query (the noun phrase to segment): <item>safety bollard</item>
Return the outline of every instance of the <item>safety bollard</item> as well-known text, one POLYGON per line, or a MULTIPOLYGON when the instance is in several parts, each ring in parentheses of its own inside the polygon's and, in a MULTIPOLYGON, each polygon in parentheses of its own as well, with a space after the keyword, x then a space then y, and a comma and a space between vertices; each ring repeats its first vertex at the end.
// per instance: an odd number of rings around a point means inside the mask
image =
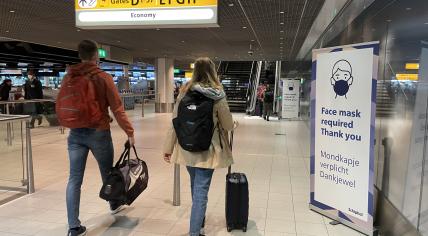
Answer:
POLYGON ((181 204, 180 193, 180 165, 176 164, 174 166, 174 181, 173 198, 173 206, 180 206, 181 204))

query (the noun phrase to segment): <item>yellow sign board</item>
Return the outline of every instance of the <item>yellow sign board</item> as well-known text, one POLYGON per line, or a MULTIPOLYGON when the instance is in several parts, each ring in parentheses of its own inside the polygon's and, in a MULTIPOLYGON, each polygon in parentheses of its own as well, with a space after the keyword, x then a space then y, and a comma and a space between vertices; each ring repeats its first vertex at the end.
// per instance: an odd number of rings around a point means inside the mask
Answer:
POLYGON ((418 74, 396 74, 396 79, 399 80, 406 80, 417 81, 418 79, 418 74))
POLYGON ((213 6, 218 6, 218 0, 75 0, 75 6, 76 10, 91 10, 114 9, 129 9, 166 8, 175 8, 190 7, 213 6))
POLYGON ((191 79, 193 76, 193 72, 185 72, 185 78, 187 78, 191 79))
POLYGON ((406 63, 405 67, 407 71, 408 70, 418 70, 420 65, 418 64, 420 63, 406 63))
POLYGON ((195 28, 218 27, 218 0, 75 0, 76 22, 77 27, 85 29, 119 29, 142 28, 195 28))

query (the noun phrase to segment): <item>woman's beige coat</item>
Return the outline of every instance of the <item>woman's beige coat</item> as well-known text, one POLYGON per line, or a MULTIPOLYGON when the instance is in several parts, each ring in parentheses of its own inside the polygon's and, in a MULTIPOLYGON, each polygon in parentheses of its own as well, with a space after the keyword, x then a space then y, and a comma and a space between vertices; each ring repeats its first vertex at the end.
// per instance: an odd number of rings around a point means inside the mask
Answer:
MULTIPOLYGON (((223 98, 215 102, 213 113, 213 119, 215 127, 211 145, 208 151, 200 152, 189 152, 181 148, 177 140, 176 134, 171 121, 171 123, 164 146, 164 153, 168 154, 172 154, 171 162, 185 166, 186 166, 210 169, 225 168, 233 164, 233 159, 231 149, 228 140, 228 131, 232 130, 234 126, 233 118, 230 112, 228 104, 225 98, 223 98)), ((179 104, 183 96, 179 96, 173 112, 173 118, 177 117, 178 104, 179 104)))

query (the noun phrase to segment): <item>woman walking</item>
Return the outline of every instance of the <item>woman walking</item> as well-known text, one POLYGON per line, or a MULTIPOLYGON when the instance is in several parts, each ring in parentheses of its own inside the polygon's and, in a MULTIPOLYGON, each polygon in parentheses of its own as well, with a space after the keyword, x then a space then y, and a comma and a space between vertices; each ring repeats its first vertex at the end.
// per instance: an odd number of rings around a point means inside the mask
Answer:
POLYGON ((190 236, 197 236, 204 235, 203 229, 208 199, 208 194, 214 170, 216 169, 229 167, 233 162, 231 150, 228 144, 228 131, 232 130, 234 126, 234 122, 227 103, 225 93, 217 75, 215 68, 215 64, 208 58, 201 58, 196 60, 195 67, 192 79, 183 87, 178 97, 173 116, 174 117, 173 124, 168 133, 164 148, 164 160, 169 163, 174 163, 186 166, 190 176, 192 200, 192 206, 190 222, 190 236))

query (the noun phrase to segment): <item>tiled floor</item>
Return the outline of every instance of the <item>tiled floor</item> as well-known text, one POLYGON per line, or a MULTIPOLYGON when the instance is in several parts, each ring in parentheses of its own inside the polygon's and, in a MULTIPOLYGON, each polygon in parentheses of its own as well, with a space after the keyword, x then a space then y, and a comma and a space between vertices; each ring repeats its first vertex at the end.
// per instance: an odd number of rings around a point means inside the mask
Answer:
MULTIPOLYGON (((268 123, 258 119, 249 119, 241 115, 235 115, 240 124, 235 134, 234 154, 236 163, 232 169, 247 173, 250 185, 250 217, 248 231, 245 235, 252 236, 296 235, 335 236, 351 236, 360 234, 343 226, 330 226, 328 219, 308 209, 309 173, 308 128, 304 122, 294 121, 273 121, 268 123)), ((94 159, 89 157, 82 193, 81 210, 81 220, 89 229, 88 235, 118 235, 123 236, 142 235, 146 236, 165 235, 186 235, 188 229, 190 209, 190 188, 187 174, 182 167, 181 200, 181 207, 172 207, 173 168, 162 161, 161 149, 167 127, 170 122, 170 115, 149 113, 142 119, 136 111, 131 116, 136 129, 137 149, 149 165, 150 177, 150 187, 134 204, 116 216, 110 216, 106 203, 98 198, 98 192, 101 186, 100 177, 94 159)), ((14 201, 0 207, 0 235, 47 235, 58 236, 66 235, 65 187, 67 182, 68 166, 66 151, 66 135, 61 135, 57 129, 41 128, 33 131, 33 146, 36 186, 36 193, 14 201)), ((230 235, 225 228, 224 206, 225 170, 219 170, 215 174, 209 196, 206 232, 208 236, 221 235, 230 235)), ((112 130, 117 154, 121 151, 125 136, 115 124, 112 130)), ((234 231, 231 235, 244 235, 241 231, 234 231)))

